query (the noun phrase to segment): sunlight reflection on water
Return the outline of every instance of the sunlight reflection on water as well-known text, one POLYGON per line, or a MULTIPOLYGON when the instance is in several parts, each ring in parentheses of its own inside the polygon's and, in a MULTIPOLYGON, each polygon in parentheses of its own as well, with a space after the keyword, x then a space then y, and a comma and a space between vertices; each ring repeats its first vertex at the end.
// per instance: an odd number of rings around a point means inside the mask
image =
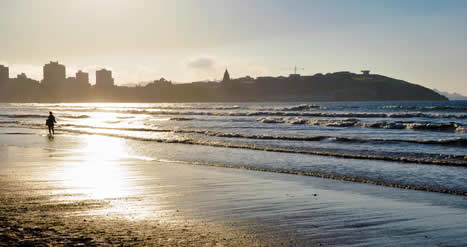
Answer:
POLYGON ((145 201, 141 199, 147 192, 143 182, 148 178, 141 172, 140 166, 145 166, 147 161, 153 160, 144 157, 132 156, 128 155, 128 148, 123 139, 100 136, 88 135, 83 141, 82 145, 71 152, 71 156, 66 159, 58 172, 50 175, 60 178, 64 190, 60 192, 64 195, 62 199, 66 201, 85 200, 102 200, 108 202, 109 206, 83 210, 79 214, 92 215, 109 215, 109 213, 115 216, 122 217, 132 220, 138 220, 150 218, 158 218, 170 212, 161 208, 161 202, 159 198, 153 197, 145 201), (138 162, 136 167, 134 161, 138 162))
POLYGON ((128 179, 130 175, 128 168, 122 165, 123 159, 122 159, 125 149, 122 140, 115 138, 107 138, 99 136, 91 136, 86 137, 86 145, 82 148, 78 150, 79 154, 77 158, 80 162, 66 162, 63 167, 62 179, 65 187, 73 188, 74 192, 87 194, 91 199, 100 199, 130 196, 132 184, 128 179))

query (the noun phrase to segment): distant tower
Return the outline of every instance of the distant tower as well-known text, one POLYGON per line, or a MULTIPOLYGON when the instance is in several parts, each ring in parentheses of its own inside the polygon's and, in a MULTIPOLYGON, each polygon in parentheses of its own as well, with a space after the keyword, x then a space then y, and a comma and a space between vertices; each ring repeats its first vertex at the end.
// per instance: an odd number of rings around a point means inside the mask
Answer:
POLYGON ((1 65, 0 66, 0 84, 5 83, 9 80, 9 68, 5 66, 1 65))
POLYGON ((221 81, 225 82, 230 81, 230 76, 228 70, 226 69, 224 73, 223 80, 221 81))
POLYGON ((363 70, 361 71, 363 75, 367 76, 370 75, 370 70, 363 70))
POLYGON ((89 85, 89 74, 81 71, 80 69, 76 74, 76 80, 77 84, 82 85, 89 85))
POLYGON ((48 86, 59 86, 63 83, 65 82, 66 76, 66 69, 64 65, 60 64, 57 62, 51 62, 48 64, 44 65, 43 70, 43 82, 42 80, 43 85, 48 86))
POLYGON ((112 77, 112 71, 104 69, 103 69, 96 71, 96 87, 103 88, 113 87, 114 85, 114 80, 112 77))
POLYGON ((293 74, 289 74, 289 78, 292 79, 297 80, 301 78, 301 75, 297 73, 297 70, 304 70, 304 68, 299 68, 301 67, 294 66, 294 72, 293 74))

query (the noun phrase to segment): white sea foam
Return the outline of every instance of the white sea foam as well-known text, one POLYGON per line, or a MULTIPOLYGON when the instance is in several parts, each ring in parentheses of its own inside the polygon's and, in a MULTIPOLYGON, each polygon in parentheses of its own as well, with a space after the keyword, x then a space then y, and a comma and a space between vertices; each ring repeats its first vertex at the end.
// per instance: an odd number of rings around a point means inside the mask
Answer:
POLYGON ((458 123, 450 122, 446 123, 424 122, 403 122, 385 121, 367 122, 363 122, 357 119, 352 118, 346 119, 319 119, 301 118, 297 117, 293 118, 275 117, 265 117, 263 118, 258 118, 257 121, 264 123, 276 123, 299 124, 306 124, 318 126, 333 127, 354 127, 369 128, 392 129, 405 129, 414 130, 437 131, 451 131, 455 132, 464 133, 466 127, 458 123))

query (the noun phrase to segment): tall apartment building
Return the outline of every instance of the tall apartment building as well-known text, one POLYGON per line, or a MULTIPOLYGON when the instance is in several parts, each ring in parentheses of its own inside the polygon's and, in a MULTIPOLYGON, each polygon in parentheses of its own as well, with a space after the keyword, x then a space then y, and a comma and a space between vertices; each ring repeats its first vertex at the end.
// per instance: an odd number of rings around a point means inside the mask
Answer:
POLYGON ((112 71, 104 69, 102 69, 97 71, 96 72, 96 87, 101 88, 106 88, 113 87, 114 85, 114 80, 112 77, 112 71))
POLYGON ((42 83, 45 87, 46 86, 54 87, 62 85, 65 81, 66 77, 66 69, 64 65, 60 64, 57 62, 51 62, 43 66, 43 79, 42 83))
POLYGON ((9 79, 9 68, 7 66, 1 65, 0 66, 0 83, 6 83, 9 79))

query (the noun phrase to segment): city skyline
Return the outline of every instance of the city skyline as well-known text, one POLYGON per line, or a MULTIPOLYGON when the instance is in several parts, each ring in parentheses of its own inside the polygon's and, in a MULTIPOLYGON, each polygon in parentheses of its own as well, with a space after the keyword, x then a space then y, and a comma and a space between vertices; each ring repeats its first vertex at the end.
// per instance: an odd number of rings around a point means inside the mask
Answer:
MULTIPOLYGON (((0 64, 0 78, 2 82, 11 79, 20 78, 33 80, 44 86, 53 87, 60 87, 62 84, 71 82, 72 83, 85 84, 89 86, 93 85, 100 87, 119 86, 119 84, 115 83, 115 79, 112 76, 113 71, 102 66, 93 72, 95 80, 91 81, 89 76, 91 73, 81 69, 75 72, 70 72, 65 64, 62 64, 58 61, 50 61, 50 62, 42 66, 42 78, 32 78, 24 72, 20 72, 16 74, 16 77, 10 74, 11 68, 4 64, 0 64)), ((231 78, 227 68, 225 68, 222 79, 218 80, 208 80, 194 81, 183 83, 173 81, 168 78, 171 83, 188 84, 200 82, 224 82, 229 81, 232 79, 238 79, 242 80, 246 79, 253 80, 256 78, 249 75, 240 76, 237 78, 231 78)), ((277 78, 284 78, 288 77, 296 80, 300 80, 301 74, 296 71, 302 69, 295 66, 293 73, 285 76, 280 74, 277 78)), ((138 83, 152 83, 156 81, 168 81, 163 77, 159 78, 154 78, 144 82, 134 83, 134 86, 142 86, 138 83)), ((350 71, 338 71, 334 72, 327 72, 324 74, 341 73, 354 73, 350 71)), ((365 76, 370 76, 370 70, 361 70, 360 72, 365 76)), ((321 75, 324 73, 317 73, 313 75, 304 75, 306 77, 321 75)), ((120 86, 131 86, 132 84, 120 84, 120 86)), ((264 76, 267 78, 272 77, 269 75, 264 76)), ((256 77, 261 79, 261 76, 256 77)))
POLYGON ((289 75, 295 65, 305 68, 301 73, 310 75, 323 72, 369 70, 444 91, 455 92, 467 95, 467 73, 463 68, 467 67, 467 25, 464 20, 467 15, 467 1, 351 1, 237 1, 233 2, 201 1, 65 1, 46 0, 41 2, 20 0, 0 3, 0 31, 10 38, 0 41, 2 52, 0 63, 9 66, 11 78, 24 72, 28 77, 39 80, 42 74, 41 65, 51 60, 67 64, 67 78, 79 70, 88 72, 93 83, 96 69, 103 67, 113 71, 117 85, 147 81, 163 77, 179 82, 221 79, 223 72, 227 66, 234 77, 246 76, 289 75))
MULTIPOLYGON (((39 83, 47 85, 48 83, 53 82, 54 86, 60 86, 59 84, 64 83, 68 80, 75 80, 86 84, 99 86, 99 84, 107 86, 116 86, 123 85, 128 86, 133 84, 115 83, 115 80, 112 76, 113 70, 103 67, 99 67, 92 71, 87 71, 79 68, 76 72, 71 72, 66 65, 61 63, 58 61, 50 61, 50 62, 41 66, 41 74, 40 78, 33 78, 29 76, 24 72, 20 72, 15 75, 11 75, 11 67, 4 64, 0 64, 0 77, 6 80, 20 77, 34 80, 39 83), (88 75, 92 74, 95 74, 93 82, 88 75)), ((196 82, 219 82, 231 80, 228 68, 225 68, 222 79, 208 80, 204 80, 185 82, 186 84, 196 82)), ((295 65, 293 73, 286 75, 280 75, 277 77, 291 77, 298 76, 299 79, 301 74, 297 72, 297 68, 295 65)), ((161 79, 166 80, 163 76, 159 78, 154 78, 144 81, 134 83, 134 86, 141 85, 138 83, 149 83, 161 79)), ((353 73, 353 71, 335 71, 331 72, 324 72, 325 74, 345 72, 353 73)), ((371 70, 361 70, 362 74, 368 76, 371 70)), ((255 79, 249 75, 244 75, 237 78, 248 78, 255 79)), ((184 83, 173 81, 168 78, 171 82, 183 84, 184 83)), ((266 77, 270 77, 272 75, 265 75, 266 77)), ((315 74, 324 74, 319 72, 315 74)), ((305 75, 309 77, 313 75, 305 75)))
POLYGON ((29 76, 24 72, 20 72, 15 75, 10 74, 11 68, 3 64, 0 64, 0 78, 4 80, 19 78, 31 79, 43 85, 48 86, 55 87, 67 82, 67 80, 76 80, 77 83, 81 84, 85 84, 101 86, 114 86, 114 79, 112 76, 112 71, 106 68, 102 67, 94 71, 95 77, 95 81, 90 81, 89 76, 90 72, 84 71, 80 69, 75 72, 71 72, 66 69, 66 65, 62 64, 58 61, 50 61, 50 62, 42 66, 42 76, 39 78, 33 78, 29 76))
POLYGON ((308 75, 302 75, 297 72, 301 68, 294 67, 294 72, 286 76, 263 76, 254 78, 250 76, 232 78, 226 68, 221 81, 199 81, 188 83, 175 83, 162 77, 139 86, 116 86, 111 70, 103 68, 95 72, 95 85, 90 85, 89 74, 80 70, 73 76, 67 77, 67 67, 57 61, 51 61, 43 66, 43 79, 39 81, 28 78, 26 74, 20 74, 15 78, 10 78, 8 66, 0 65, 0 102, 146 102, 215 102, 304 101, 369 101, 420 100, 445 101, 449 99, 428 88, 409 82, 395 79, 384 75, 372 74, 370 70, 362 70, 360 74, 344 71, 332 73, 308 75))

